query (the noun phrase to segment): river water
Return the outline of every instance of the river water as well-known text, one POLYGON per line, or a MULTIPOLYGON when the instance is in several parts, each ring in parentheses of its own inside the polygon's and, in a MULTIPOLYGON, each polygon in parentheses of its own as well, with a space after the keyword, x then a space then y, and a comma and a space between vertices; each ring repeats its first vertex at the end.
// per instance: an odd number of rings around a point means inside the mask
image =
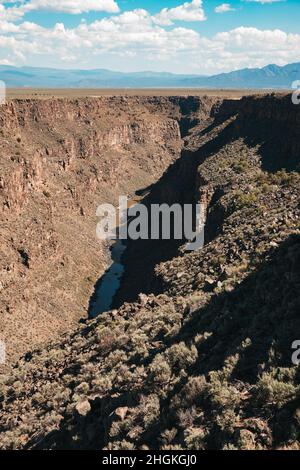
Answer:
MULTIPOLYGON (((125 268, 123 264, 123 255, 126 250, 126 240, 119 240, 114 241, 110 249, 111 255, 111 265, 102 277, 96 284, 94 293, 90 301, 89 310, 89 318, 95 318, 100 314, 111 310, 114 298, 120 287, 125 268)), ((197 250, 202 249, 204 245, 204 236, 206 217, 206 212, 203 206, 202 208, 198 222, 198 233, 197 244, 193 243, 191 248, 191 242, 188 242, 185 246, 185 250, 191 250, 189 249, 197 250)), ((129 207, 134 205, 139 201, 132 199, 129 203, 129 207)))
POLYGON ((115 296, 120 287, 121 282, 124 271, 124 266, 122 263, 122 258, 127 246, 122 239, 115 241, 110 250, 111 254, 112 263, 97 285, 93 296, 90 303, 89 312, 89 318, 95 318, 100 314, 110 310, 115 296))

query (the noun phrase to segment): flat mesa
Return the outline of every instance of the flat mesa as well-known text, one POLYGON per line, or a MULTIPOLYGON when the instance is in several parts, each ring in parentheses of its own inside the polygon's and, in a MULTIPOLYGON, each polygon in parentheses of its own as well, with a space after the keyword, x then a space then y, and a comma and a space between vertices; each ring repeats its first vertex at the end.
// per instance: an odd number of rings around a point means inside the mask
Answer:
MULTIPOLYGON (((72 88, 74 89, 48 88, 41 89, 29 88, 9 88, 7 91, 7 99, 38 99, 65 98, 69 99, 84 98, 96 98, 114 96, 149 96, 162 97, 179 96, 183 97, 194 96, 206 96, 233 99, 239 99, 244 96, 255 95, 263 95, 267 93, 270 93, 275 90, 267 90, 247 89, 243 90, 239 89, 219 89, 181 88, 167 89, 163 88, 157 89, 152 89, 148 88, 142 89, 88 89, 72 88)), ((280 94, 286 94, 288 91, 281 91, 280 94)))

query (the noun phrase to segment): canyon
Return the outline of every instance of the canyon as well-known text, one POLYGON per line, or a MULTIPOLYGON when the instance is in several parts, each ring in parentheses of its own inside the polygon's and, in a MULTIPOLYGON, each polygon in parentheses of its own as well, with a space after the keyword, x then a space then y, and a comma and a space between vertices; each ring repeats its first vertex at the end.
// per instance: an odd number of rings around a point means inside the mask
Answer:
POLYGON ((0 203, 1 219, 0 338, 7 346, 7 363, 2 369, 0 388, 0 447, 4 449, 107 449, 111 450, 156 449, 299 449, 300 397, 300 369, 291 362, 291 346, 299 330, 300 242, 300 144, 299 139, 300 109, 292 104, 290 95, 272 94, 235 99, 213 96, 120 96, 32 99, 13 99, 0 108, 0 203), (206 208, 205 244, 202 250, 186 252, 186 240, 129 240, 121 259, 124 270, 119 289, 108 311, 89 313, 93 298, 111 262, 108 246, 96 239, 97 206, 106 202, 117 204, 119 195, 127 194, 147 205, 158 203, 201 204, 206 208))
POLYGON ((95 283, 107 266, 108 260, 108 251, 96 238, 96 210, 98 205, 107 202, 116 203, 120 194, 128 194, 145 185, 151 184, 180 153, 181 147, 178 121, 168 116, 174 113, 180 115, 180 104, 169 102, 159 113, 154 112, 155 100, 134 99, 129 102, 124 98, 101 99, 37 101, 31 100, 15 100, 0 108, 1 142, 1 180, 0 184, 1 212, 1 340, 7 344, 7 358, 10 363, 31 347, 69 329, 85 316, 89 299, 95 283))

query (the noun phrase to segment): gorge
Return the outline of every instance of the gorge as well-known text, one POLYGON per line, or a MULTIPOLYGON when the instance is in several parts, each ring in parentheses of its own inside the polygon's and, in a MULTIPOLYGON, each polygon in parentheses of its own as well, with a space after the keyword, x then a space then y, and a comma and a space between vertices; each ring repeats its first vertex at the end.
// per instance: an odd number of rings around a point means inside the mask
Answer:
POLYGON ((1 338, 7 345, 8 364, 2 370, 0 388, 0 447, 4 449, 106 449, 110 450, 157 449, 173 450, 188 449, 299 449, 299 419, 300 368, 291 361, 291 347, 299 331, 300 281, 300 235, 299 212, 300 178, 299 107, 293 105, 289 95, 272 94, 231 99, 203 96, 145 97, 141 96, 32 100, 12 100, 0 109, 1 170, 0 191, 1 213, 1 338), (153 204, 202 204, 206 213, 204 249, 191 252, 186 251, 186 240, 128 240, 125 251, 114 250, 112 271, 107 271, 111 263, 109 248, 96 239, 96 209, 102 202, 116 205, 120 194, 131 194, 148 207, 153 204), (111 292, 103 303, 102 285, 111 292), (115 276, 122 277, 116 296, 115 276), (95 287, 100 287, 100 300, 94 295, 95 287))

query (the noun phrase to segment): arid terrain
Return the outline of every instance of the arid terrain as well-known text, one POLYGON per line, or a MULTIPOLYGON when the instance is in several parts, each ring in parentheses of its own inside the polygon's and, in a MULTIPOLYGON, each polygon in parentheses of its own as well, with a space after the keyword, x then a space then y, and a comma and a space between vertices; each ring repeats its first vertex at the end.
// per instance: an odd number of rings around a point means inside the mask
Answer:
POLYGON ((1 249, 1 321, 0 338, 7 344, 7 358, 10 363, 33 346, 77 324, 80 318, 85 318, 90 297, 96 282, 107 266, 107 250, 96 238, 96 212, 98 205, 106 202, 117 203, 119 195, 132 194, 138 189, 154 182, 180 154, 182 144, 178 122, 171 114, 181 119, 180 99, 176 99, 157 110, 155 100, 117 98, 108 98, 73 100, 15 100, 0 108, 1 138, 1 249))
MULTIPOLYGON (((47 88, 43 89, 25 88, 7 88, 7 95, 9 99, 38 99, 61 98, 82 98, 108 96, 147 96, 151 97, 172 96, 208 96, 220 98, 239 99, 244 96, 257 95, 263 95, 274 92, 274 90, 248 90, 234 89, 230 90, 226 89, 222 90, 218 89, 197 89, 193 88, 187 89, 174 89, 170 88, 164 89, 112 89, 108 88, 84 89, 77 88, 71 89, 59 89, 47 88)), ((279 93, 284 95, 290 92, 282 90, 279 93)))
POLYGON ((0 108, 0 200, 1 222, 0 297, 0 338, 7 346, 8 361, 0 382, 0 449, 162 449, 166 450, 201 449, 300 449, 300 366, 292 363, 292 344, 300 333, 300 204, 300 107, 292 104, 290 96, 283 94, 265 94, 246 96, 236 91, 215 93, 186 91, 127 93, 122 96, 98 96, 100 92, 11 90, 9 102, 0 108), (103 202, 116 202, 120 194, 141 195, 144 203, 202 203, 206 210, 205 247, 201 250, 187 253, 184 241, 130 241, 124 256, 125 273, 112 310, 88 321, 88 305, 96 283, 108 266, 108 248, 96 239, 96 208, 103 202))

